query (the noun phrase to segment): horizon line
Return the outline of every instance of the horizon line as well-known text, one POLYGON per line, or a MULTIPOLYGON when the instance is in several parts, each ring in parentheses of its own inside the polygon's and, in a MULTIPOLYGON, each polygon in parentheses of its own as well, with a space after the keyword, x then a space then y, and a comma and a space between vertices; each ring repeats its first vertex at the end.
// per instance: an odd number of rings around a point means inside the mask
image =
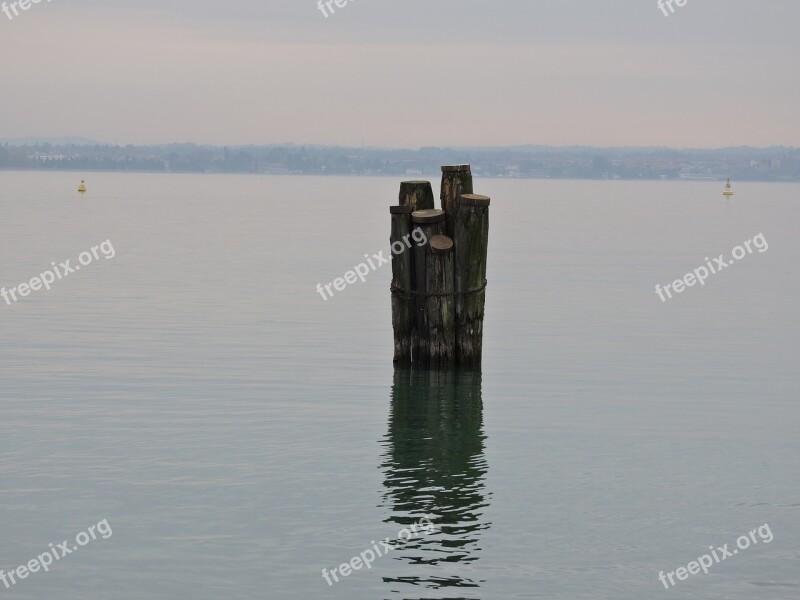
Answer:
POLYGON ((0 143, 24 146, 48 144, 70 146, 103 146, 116 148, 137 147, 190 146, 213 148, 248 148, 271 147, 309 147, 354 150, 417 151, 426 150, 509 150, 530 148, 567 150, 574 149, 609 150, 649 150, 694 151, 755 150, 783 149, 788 150, 800 150, 800 146, 775 145, 761 146, 744 145, 713 147, 678 147, 662 145, 643 146, 639 145, 628 145, 612 146, 577 144, 548 144, 528 143, 507 145, 439 146, 400 147, 365 145, 359 146, 308 142, 252 143, 214 143, 179 141, 152 143, 122 144, 92 140, 81 136, 63 136, 59 137, 31 136, 29 137, 0 138, 0 143))

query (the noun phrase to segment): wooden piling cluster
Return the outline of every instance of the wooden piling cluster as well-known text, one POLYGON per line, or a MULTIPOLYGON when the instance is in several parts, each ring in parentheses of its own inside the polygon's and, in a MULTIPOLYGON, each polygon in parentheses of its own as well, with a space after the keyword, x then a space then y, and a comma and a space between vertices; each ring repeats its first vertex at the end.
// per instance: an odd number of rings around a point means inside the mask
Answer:
POLYGON ((391 220, 392 268, 392 318, 394 333, 394 362, 436 367, 462 365, 472 368, 481 366, 488 241, 488 218, 490 198, 474 194, 470 165, 442 166, 441 209, 435 209, 431 184, 426 181, 407 181, 400 184, 399 205, 390 207, 391 220))

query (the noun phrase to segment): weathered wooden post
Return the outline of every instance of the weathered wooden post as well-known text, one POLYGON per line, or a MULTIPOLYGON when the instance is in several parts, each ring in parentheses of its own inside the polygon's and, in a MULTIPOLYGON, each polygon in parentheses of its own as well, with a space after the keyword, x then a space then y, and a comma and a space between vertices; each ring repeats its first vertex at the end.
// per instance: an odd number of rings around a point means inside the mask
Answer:
POLYGON ((401 206, 411 206, 413 211, 420 210, 431 209, 435 209, 434 196, 430 181, 405 181, 400 184, 399 200, 398 204, 401 206))
POLYGON ((490 198, 472 193, 472 177, 469 165, 442 166, 441 210, 434 209, 430 182, 412 181, 401 182, 399 205, 390 208, 392 221, 391 236, 393 258, 392 277, 392 319, 394 331, 394 361, 437 368, 459 364, 471 370, 479 370, 482 357, 482 341, 485 298, 490 198), (417 243, 411 245, 409 237, 417 243))
POLYGON ((455 222, 458 210, 459 200, 462 194, 473 194, 473 182, 470 165, 466 165, 459 165, 441 166, 442 176, 440 197, 442 209, 446 212, 447 234, 450 238, 454 238, 455 222))
POLYGON ((423 238, 427 242, 415 244, 413 253, 414 269, 414 280, 412 291, 414 298, 414 309, 412 343, 412 362, 419 364, 427 364, 430 359, 430 331, 425 316, 425 312, 427 288, 427 272, 428 255, 431 251, 430 246, 430 241, 433 237, 444 233, 445 227, 445 214, 443 210, 427 209, 413 212, 411 216, 413 230, 420 230, 422 234, 417 234, 417 238, 423 238))
POLYGON ((401 363, 410 363, 412 355, 411 343, 414 313, 413 308, 413 301, 411 296, 413 271, 412 251, 404 241, 410 239, 412 206, 390 206, 391 220, 391 232, 390 236, 391 250, 393 256, 392 265, 392 321, 394 333, 394 362, 401 363))
POLYGON ((470 367, 480 367, 482 355, 482 338, 485 307, 485 299, 490 197, 472 194, 462 194, 455 224, 454 244, 455 250, 456 333, 456 355, 458 363, 470 367))
POLYGON ((427 254, 424 318, 428 334, 428 343, 429 365, 433 367, 444 366, 455 363, 455 328, 454 265, 453 240, 445 235, 437 235, 429 239, 430 250, 427 254))

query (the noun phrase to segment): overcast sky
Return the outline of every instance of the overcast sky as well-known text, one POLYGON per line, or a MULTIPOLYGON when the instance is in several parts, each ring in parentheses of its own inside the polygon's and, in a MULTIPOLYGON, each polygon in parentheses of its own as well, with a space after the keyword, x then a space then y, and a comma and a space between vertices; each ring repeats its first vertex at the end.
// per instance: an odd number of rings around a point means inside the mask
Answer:
POLYGON ((219 144, 310 143, 407 147, 431 146, 541 144, 558 145, 712 147, 743 145, 800 145, 800 2, 796 0, 690 0, 666 18, 654 0, 352 0, 326 19, 312 0, 44 0, 10 20, 0 12, 0 138, 80 135, 119 145, 184 141, 219 144))

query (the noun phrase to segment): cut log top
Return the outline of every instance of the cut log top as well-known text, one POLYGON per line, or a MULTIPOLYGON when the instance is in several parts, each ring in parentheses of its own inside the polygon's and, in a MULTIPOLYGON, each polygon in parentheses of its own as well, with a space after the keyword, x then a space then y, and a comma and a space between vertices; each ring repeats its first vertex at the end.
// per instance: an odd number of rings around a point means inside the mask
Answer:
POLYGON ((390 214, 411 214, 414 210, 412 206, 390 206, 390 214))
POLYGON ((486 196, 482 195, 474 194, 462 194, 460 197, 460 206, 483 207, 488 207, 490 204, 490 198, 486 196))
POLYGON ((445 254, 452 251, 454 245, 452 239, 444 235, 435 235, 430 240, 430 247, 433 254, 445 254))
POLYGON ((424 210, 419 210, 412 213, 412 221, 415 223, 433 223, 445 220, 445 213, 443 210, 433 209, 426 209, 424 210))
POLYGON ((441 167, 442 172, 470 172, 470 164, 465 164, 463 165, 450 165, 441 167))

